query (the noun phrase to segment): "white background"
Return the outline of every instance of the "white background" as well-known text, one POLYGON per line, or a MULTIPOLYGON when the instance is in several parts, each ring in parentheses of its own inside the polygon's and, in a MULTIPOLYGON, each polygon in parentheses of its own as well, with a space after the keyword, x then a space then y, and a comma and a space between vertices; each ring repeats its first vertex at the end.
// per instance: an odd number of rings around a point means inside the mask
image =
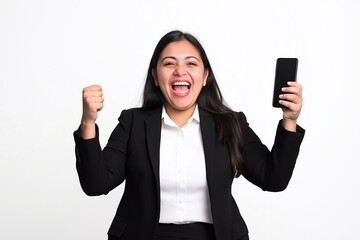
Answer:
POLYGON ((281 110, 272 108, 271 101, 276 57, 297 57, 299 61, 298 79, 304 87, 304 106, 299 122, 307 131, 292 179, 287 190, 280 193, 264 192, 241 178, 236 180, 233 186, 233 194, 248 225, 251 239, 293 239, 360 239, 359 125, 359 57, 360 1, 340 0, 278 1, 197 1, 193 0, 171 1, 96 1, 64 0, 60 1, 36 0, 0 0, 0 239, 82 239, 93 240, 104 239, 123 191, 122 185, 106 196, 88 197, 81 190, 75 168, 74 144, 72 134, 78 126, 81 115, 81 92, 83 87, 95 83, 101 84, 104 90, 105 106, 98 120, 101 132, 101 144, 105 145, 122 109, 139 106, 148 63, 156 43, 169 30, 178 29, 192 33, 199 38, 208 54, 225 99, 234 110, 244 111, 252 127, 266 145, 271 148, 277 123, 281 116, 281 110))

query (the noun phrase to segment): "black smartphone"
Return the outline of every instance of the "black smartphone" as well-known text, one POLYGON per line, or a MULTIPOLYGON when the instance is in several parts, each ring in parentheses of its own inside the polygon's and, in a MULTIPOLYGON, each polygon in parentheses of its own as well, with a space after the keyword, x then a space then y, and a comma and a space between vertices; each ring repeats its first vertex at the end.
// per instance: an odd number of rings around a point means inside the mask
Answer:
POLYGON ((298 66, 298 59, 296 58, 278 58, 276 64, 275 79, 273 97, 273 104, 272 102, 273 107, 281 108, 285 107, 279 103, 279 95, 283 93, 281 89, 284 87, 288 86, 287 82, 290 81, 296 81, 297 72, 298 66))

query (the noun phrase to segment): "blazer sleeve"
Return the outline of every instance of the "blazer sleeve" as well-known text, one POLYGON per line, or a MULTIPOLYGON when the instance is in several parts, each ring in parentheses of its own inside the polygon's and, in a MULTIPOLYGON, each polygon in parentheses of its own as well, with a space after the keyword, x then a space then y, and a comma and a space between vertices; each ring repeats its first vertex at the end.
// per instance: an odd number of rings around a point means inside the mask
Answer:
POLYGON ((99 129, 96 124, 96 138, 84 140, 80 135, 80 128, 74 132, 76 163, 76 167, 82 189, 87 195, 92 196, 106 194, 124 181, 126 177, 127 144, 129 135, 129 120, 128 122, 126 111, 123 111, 119 118, 119 122, 110 137, 107 145, 102 151, 99 140, 99 129))
POLYGON ((243 144, 242 153, 244 161, 244 169, 243 176, 248 180, 265 191, 283 191, 287 186, 291 177, 305 132, 305 130, 299 126, 297 126, 296 132, 287 131, 282 125, 282 121, 279 121, 273 146, 271 151, 264 145, 254 131, 250 128, 245 116, 241 111, 240 114, 240 124, 243 136, 243 144))

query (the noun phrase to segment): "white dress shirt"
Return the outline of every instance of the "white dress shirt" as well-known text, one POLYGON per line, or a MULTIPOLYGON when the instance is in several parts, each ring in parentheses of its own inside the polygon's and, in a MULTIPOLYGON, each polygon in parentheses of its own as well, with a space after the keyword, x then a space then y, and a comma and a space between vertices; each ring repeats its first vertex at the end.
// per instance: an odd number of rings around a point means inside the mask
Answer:
POLYGON ((164 107, 162 113, 162 122, 160 152, 160 218, 159 223, 170 223, 181 224, 195 222, 200 222, 213 223, 210 206, 210 201, 206 176, 206 170, 199 115, 197 105, 193 115, 181 129, 170 119, 164 107))

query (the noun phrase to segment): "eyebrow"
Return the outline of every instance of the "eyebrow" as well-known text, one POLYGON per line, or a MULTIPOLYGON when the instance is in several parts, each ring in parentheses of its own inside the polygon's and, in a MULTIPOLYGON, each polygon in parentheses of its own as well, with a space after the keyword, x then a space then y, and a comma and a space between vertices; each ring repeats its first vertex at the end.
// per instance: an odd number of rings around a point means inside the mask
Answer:
MULTIPOLYGON (((160 62, 162 62, 166 59, 170 58, 171 59, 176 60, 176 57, 172 56, 167 56, 163 58, 160 62)), ((189 59, 194 58, 198 61, 200 62, 200 61, 197 57, 193 56, 189 56, 185 57, 185 59, 189 59)))

